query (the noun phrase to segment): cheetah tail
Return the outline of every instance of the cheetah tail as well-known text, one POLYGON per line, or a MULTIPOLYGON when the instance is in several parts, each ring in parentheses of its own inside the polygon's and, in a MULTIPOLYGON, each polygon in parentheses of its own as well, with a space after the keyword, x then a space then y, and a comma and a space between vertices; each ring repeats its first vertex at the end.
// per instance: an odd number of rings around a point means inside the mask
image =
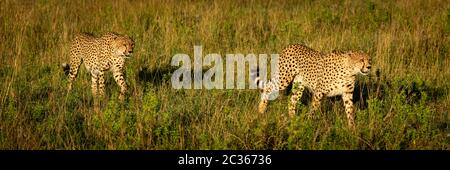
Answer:
POLYGON ((258 88, 262 89, 264 84, 262 80, 261 82, 261 78, 259 76, 259 70, 256 68, 252 69, 251 68, 250 75, 251 78, 257 86, 258 88))
POLYGON ((69 74, 70 69, 70 65, 66 63, 62 63, 61 66, 66 76, 69 74))

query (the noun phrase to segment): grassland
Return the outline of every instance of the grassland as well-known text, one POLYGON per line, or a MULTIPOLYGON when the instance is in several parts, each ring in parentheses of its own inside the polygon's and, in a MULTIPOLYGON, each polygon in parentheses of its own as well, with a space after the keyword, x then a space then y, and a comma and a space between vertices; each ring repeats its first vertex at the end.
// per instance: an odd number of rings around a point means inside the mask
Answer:
POLYGON ((449 149, 450 135, 450 58, 450 2, 445 0, 355 1, 348 0, 288 1, 145 1, 141 0, 95 1, 71 1, 47 0, 29 1, 1 0, 0 8, 0 149, 7 149, 350 149, 449 149), (174 90, 170 83, 170 76, 174 68, 170 67, 171 57, 178 53, 185 53, 193 57, 193 45, 203 45, 203 54, 218 53, 223 56, 228 53, 259 54, 279 53, 282 48, 293 43, 303 43, 319 51, 328 52, 334 49, 345 50, 364 50, 372 56, 373 73, 366 77, 358 77, 355 97, 356 113, 356 131, 352 132, 347 129, 341 100, 337 98, 325 99, 317 119, 309 119, 305 116, 308 111, 308 94, 299 105, 298 116, 288 124, 283 123, 281 115, 286 114, 288 96, 284 94, 270 104, 267 113, 259 115, 256 111, 259 95, 258 90, 174 90), (76 32, 90 32, 98 35, 108 30, 130 35, 136 40, 135 55, 127 61, 126 78, 129 90, 125 104, 117 101, 119 89, 109 73, 107 81, 107 96, 101 108, 101 114, 95 114, 93 107, 93 100, 90 90, 90 76, 83 66, 70 94, 66 92, 67 79, 59 64, 68 61, 69 44, 76 32))

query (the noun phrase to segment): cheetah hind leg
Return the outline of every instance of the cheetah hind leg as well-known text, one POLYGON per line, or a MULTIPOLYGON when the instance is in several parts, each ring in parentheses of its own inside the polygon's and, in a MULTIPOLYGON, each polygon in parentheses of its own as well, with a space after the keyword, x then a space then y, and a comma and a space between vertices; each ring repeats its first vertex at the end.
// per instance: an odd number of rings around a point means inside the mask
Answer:
POLYGON ((116 82, 120 88, 119 100, 123 102, 125 100, 125 96, 127 88, 127 86, 124 79, 123 73, 120 71, 123 69, 119 68, 115 68, 114 70, 113 68, 113 75, 116 82))
POLYGON ((275 100, 279 95, 279 91, 285 89, 287 85, 280 86, 277 88, 278 85, 275 85, 271 82, 267 84, 262 91, 263 91, 261 94, 261 98, 260 102, 258 106, 258 111, 259 113, 263 113, 266 111, 269 99, 270 100, 275 100))
POLYGON ((265 87, 264 86, 263 92, 261 94, 261 98, 260 102, 258 106, 258 112, 260 113, 264 113, 266 111, 269 100, 273 100, 276 99, 279 94, 279 90, 275 88, 274 87, 273 85, 269 85, 265 87))
POLYGON ((96 72, 92 71, 91 74, 91 82, 92 80, 91 89, 94 102, 94 111, 97 113, 99 113, 100 108, 99 110, 100 104, 99 104, 98 87, 98 74, 96 72))
POLYGON ((261 94, 261 98, 260 102, 258 106, 258 112, 260 113, 264 113, 267 109, 267 107, 269 100, 273 100, 274 96, 276 96, 278 95, 278 91, 275 90, 269 86, 265 88, 261 94))
POLYGON ((97 96, 95 96, 94 101, 94 108, 96 113, 100 113, 101 114, 100 110, 100 106, 104 106, 103 105, 105 101, 105 83, 104 72, 100 71, 99 73, 98 71, 98 87, 97 96))
POLYGON ((66 73, 68 69, 68 74, 69 80, 68 84, 67 91, 70 92, 72 88, 72 84, 75 79, 77 76, 79 68, 82 62, 82 61, 81 57, 80 57, 73 53, 76 53, 72 51, 71 50, 70 63, 71 64, 63 63, 62 65, 63 69, 65 72, 66 73))
POLYGON ((322 97, 323 99, 323 94, 321 93, 315 93, 313 96, 311 103, 311 108, 308 116, 306 116, 310 119, 317 119, 318 117, 316 113, 316 112, 320 110, 321 103, 322 97))
POLYGON ((258 106, 258 112, 260 113, 264 113, 266 111, 268 103, 267 95, 266 93, 262 93, 261 95, 261 99, 258 106))
POLYGON ((292 95, 290 97, 290 101, 288 105, 289 115, 289 119, 292 119, 295 115, 296 111, 296 107, 299 99, 302 95, 304 90, 304 86, 297 82, 294 82, 293 85, 292 91, 292 95))

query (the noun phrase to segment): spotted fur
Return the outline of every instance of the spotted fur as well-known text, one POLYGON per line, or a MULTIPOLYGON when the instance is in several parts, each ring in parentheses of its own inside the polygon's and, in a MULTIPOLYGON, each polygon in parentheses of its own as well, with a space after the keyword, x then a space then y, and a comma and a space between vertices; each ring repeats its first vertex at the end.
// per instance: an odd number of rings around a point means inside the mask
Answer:
POLYGON ((362 52, 356 52, 352 51, 344 52, 333 52, 326 54, 322 53, 300 44, 295 44, 289 46, 283 50, 278 61, 278 76, 266 82, 260 80, 258 76, 255 76, 255 83, 262 89, 261 100, 257 109, 261 113, 265 112, 268 102, 268 96, 272 93, 277 91, 287 89, 285 88, 293 82, 292 94, 288 105, 289 117, 292 118, 295 114, 297 103, 306 87, 313 93, 310 112, 312 113, 319 108, 321 99, 325 96, 342 96, 349 127, 354 127, 354 111, 352 99, 356 74, 367 75, 371 67, 370 62, 370 57, 366 54, 362 52))
POLYGON ((105 71, 111 70, 115 80, 120 87, 120 92, 119 99, 122 100, 124 99, 127 87, 123 75, 123 70, 126 58, 127 58, 133 53, 134 42, 131 38, 125 35, 110 32, 98 37, 85 33, 81 33, 76 35, 71 45, 70 52, 70 65, 65 63, 63 65, 64 69, 69 75, 68 91, 72 90, 72 83, 77 76, 78 70, 81 64, 84 63, 85 67, 91 74, 91 82, 92 80, 91 88, 93 96, 98 96, 96 95, 104 96, 105 92, 105 80, 104 75, 105 71))

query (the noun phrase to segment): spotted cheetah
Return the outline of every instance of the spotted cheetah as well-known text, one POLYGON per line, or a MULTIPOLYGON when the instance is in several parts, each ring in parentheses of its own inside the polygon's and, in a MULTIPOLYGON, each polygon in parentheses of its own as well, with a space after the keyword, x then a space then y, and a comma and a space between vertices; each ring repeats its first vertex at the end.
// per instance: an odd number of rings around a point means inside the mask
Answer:
POLYGON ((84 62, 85 67, 91 74, 91 79, 92 83, 91 88, 93 96, 97 96, 97 89, 100 96, 104 96, 105 90, 105 85, 104 72, 108 70, 112 70, 114 79, 120 87, 120 92, 119 99, 123 101, 126 91, 126 84, 123 75, 123 70, 126 58, 129 58, 133 51, 134 46, 134 42, 130 37, 111 32, 110 32, 98 37, 96 37, 90 34, 84 33, 80 33, 76 35, 71 45, 70 52, 70 65, 63 63, 64 70, 68 70, 69 81, 68 86, 68 91, 72 90, 72 83, 76 78, 80 65, 84 62))
POLYGON ((287 89, 285 88, 293 82, 292 94, 288 106, 290 119, 295 115, 296 105, 306 86, 313 94, 310 113, 312 113, 319 108, 321 99, 325 96, 329 97, 334 96, 341 95, 344 102, 345 110, 348 121, 348 126, 354 128, 354 112, 352 99, 355 81, 355 76, 358 74, 367 75, 371 67, 370 62, 370 58, 366 53, 350 51, 346 52, 333 52, 325 54, 312 49, 304 45, 296 44, 289 46, 283 50, 278 60, 278 76, 264 83, 253 71, 252 75, 257 86, 262 90, 261 99, 257 110, 261 113, 265 112, 268 102, 268 96, 277 91, 287 89))

